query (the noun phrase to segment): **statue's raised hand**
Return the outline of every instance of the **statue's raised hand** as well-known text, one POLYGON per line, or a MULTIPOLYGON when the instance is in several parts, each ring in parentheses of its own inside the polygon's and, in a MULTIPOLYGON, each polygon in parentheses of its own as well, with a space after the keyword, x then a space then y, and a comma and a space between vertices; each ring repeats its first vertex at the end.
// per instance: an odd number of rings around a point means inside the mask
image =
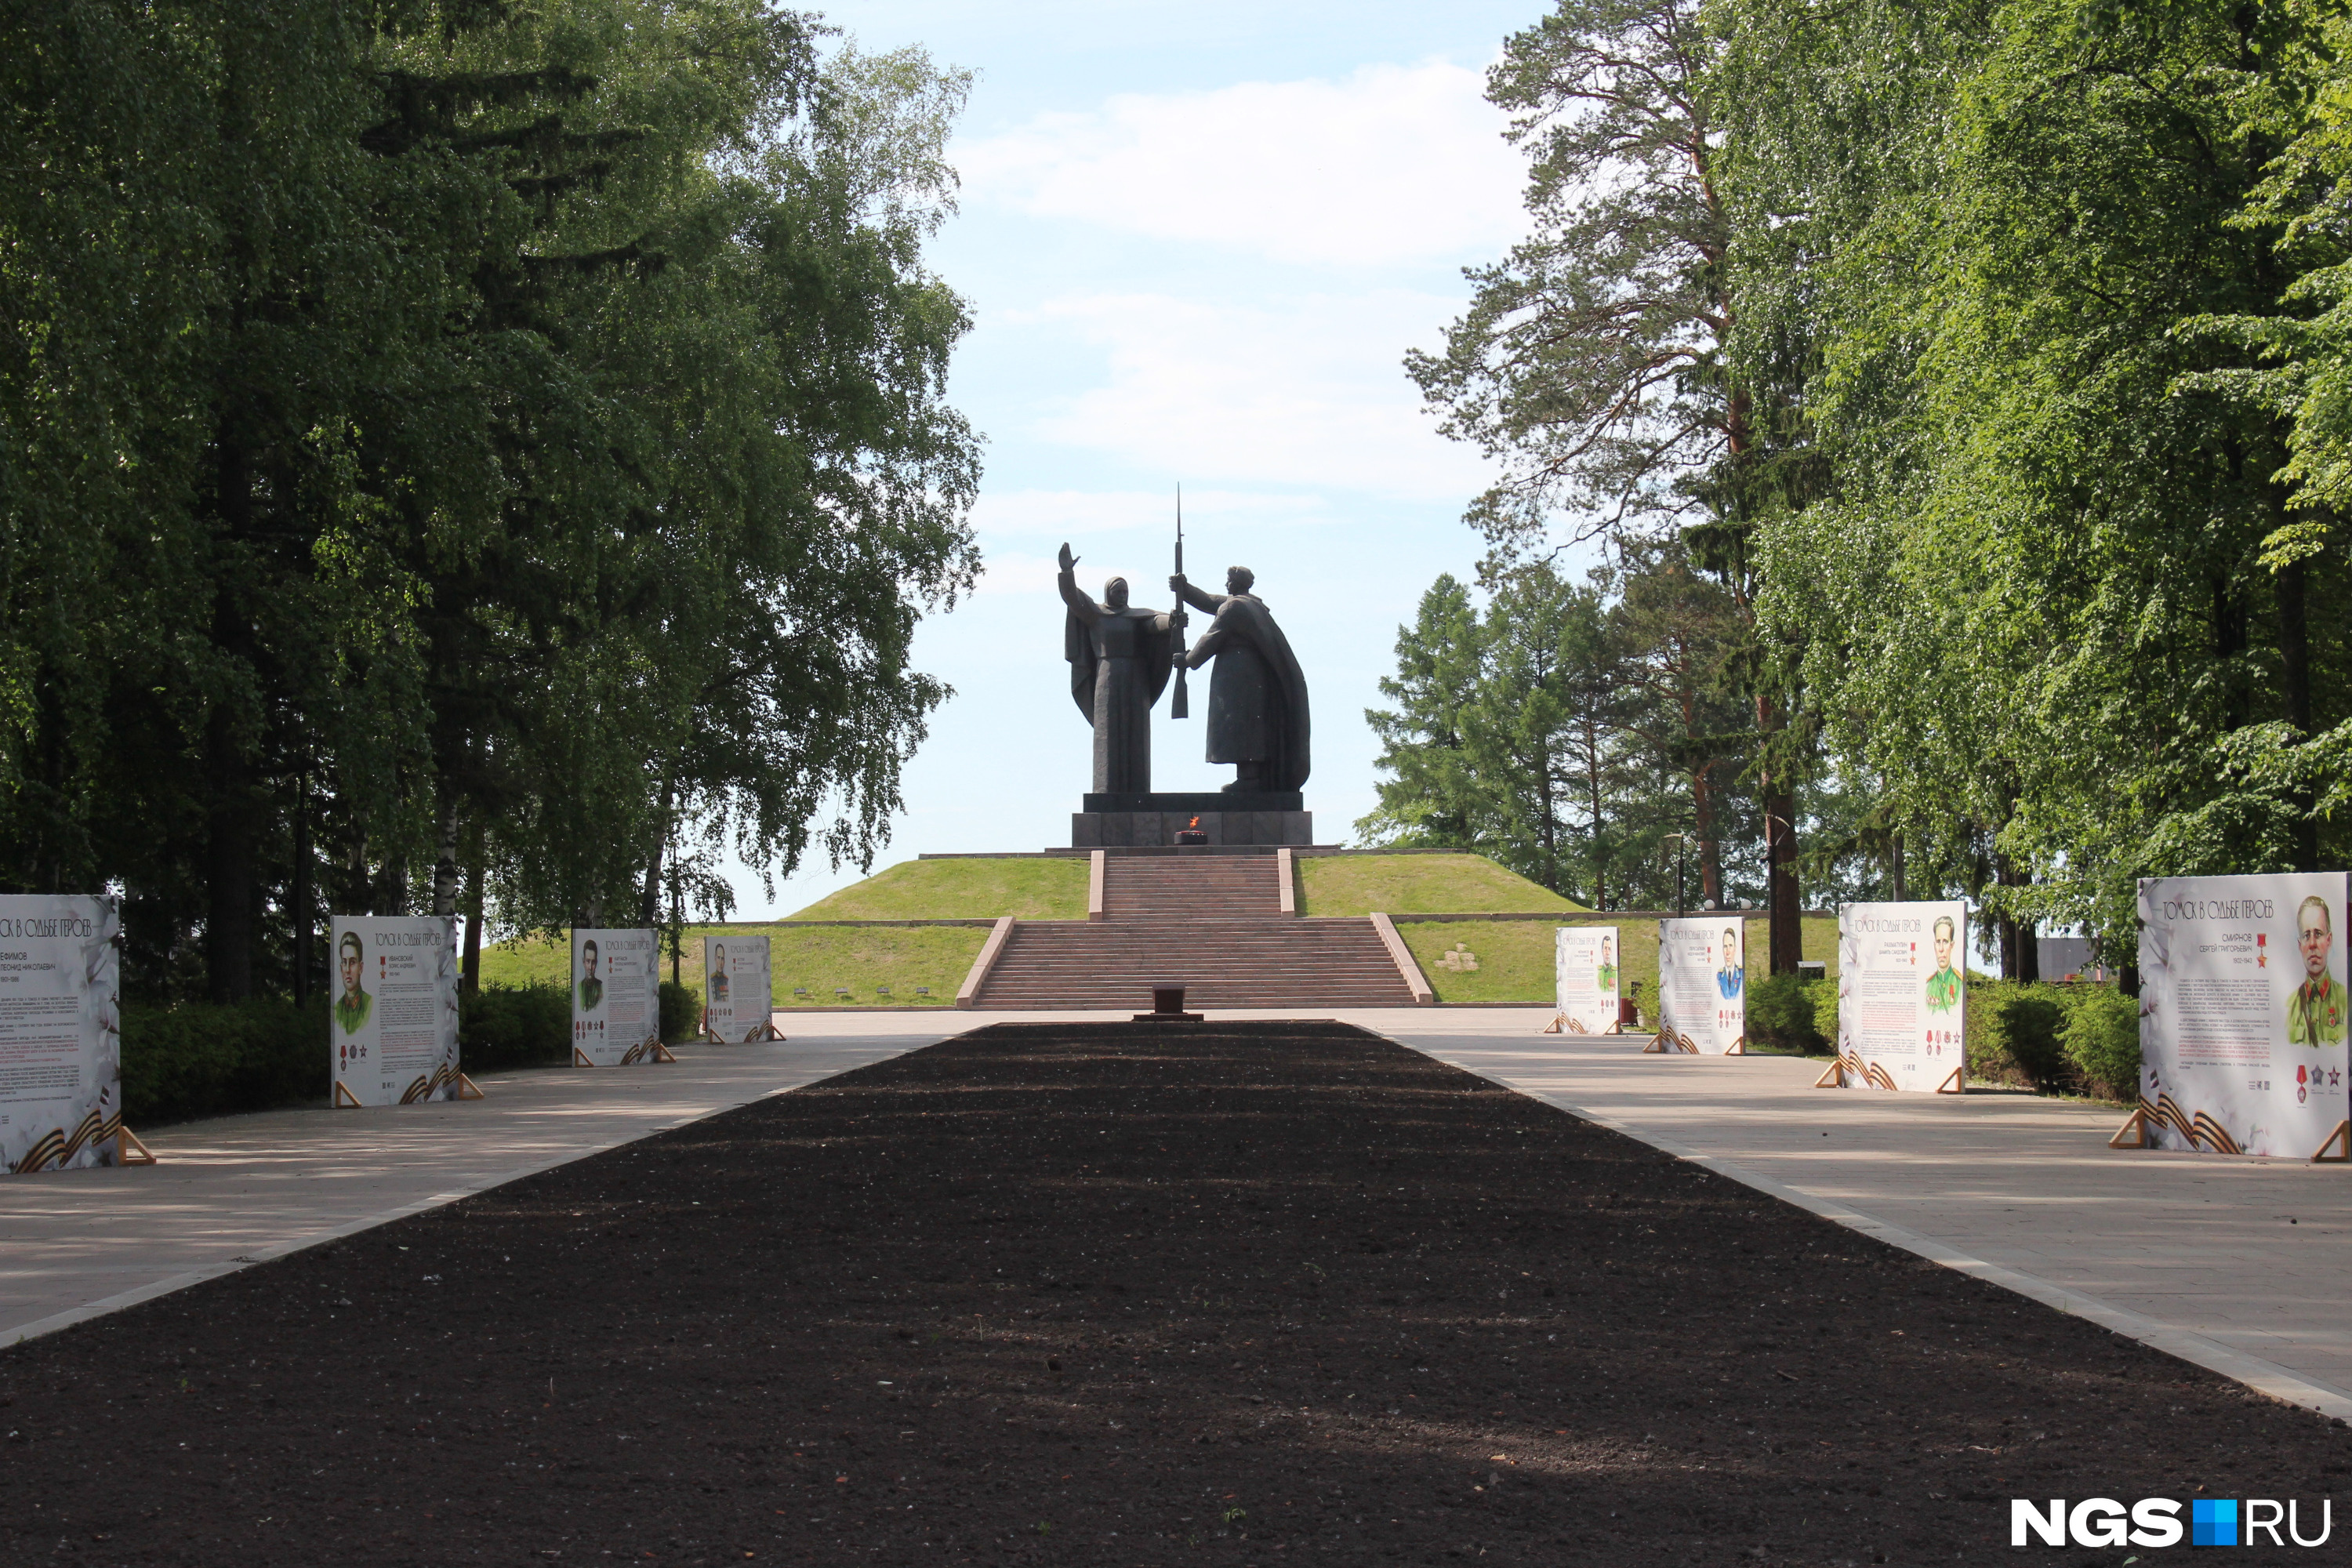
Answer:
POLYGON ((1064 542, 1059 550, 1058 562, 1060 570, 1066 573, 1072 571, 1078 559, 1072 552, 1068 544, 1064 542))
POLYGON ((1181 595, 1187 584, 1187 578, 1183 574, 1180 573, 1170 575, 1168 582, 1169 587, 1172 592, 1181 595))

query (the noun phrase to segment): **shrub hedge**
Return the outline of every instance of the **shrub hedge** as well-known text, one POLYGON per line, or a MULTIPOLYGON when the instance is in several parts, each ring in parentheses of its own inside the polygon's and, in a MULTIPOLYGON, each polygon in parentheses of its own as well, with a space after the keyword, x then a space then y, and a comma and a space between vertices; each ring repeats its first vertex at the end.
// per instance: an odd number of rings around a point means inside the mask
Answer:
POLYGON ((663 1042, 672 1044, 693 1039, 699 1030, 701 1003, 696 992, 682 984, 662 980, 659 985, 659 1027, 663 1042))
POLYGON ((321 997, 301 1005, 272 998, 229 1005, 191 1003, 164 1006, 124 1003, 120 1013, 124 1117, 133 1131, 165 1122, 325 1099, 330 1091, 327 1001, 321 997))
POLYGON ((571 1053, 571 996, 566 984, 549 983, 515 985, 485 984, 478 993, 460 996, 460 1055, 462 1069, 469 1073, 569 1063, 571 1053))
POLYGON ((1797 974, 1779 974, 1750 980, 1747 1005, 1748 1029, 1751 1045, 1768 1050, 1806 1055, 1828 1055, 1835 1050, 1837 1025, 1836 982, 1832 977, 1808 981, 1797 974))
MULTIPOLYGON (((2137 1003, 2108 986, 2094 984, 2032 984, 1970 978, 1968 994, 1967 1064, 1971 1078, 2049 1091, 2083 1092, 2128 1103, 2137 1093, 2139 1051, 2137 1003)), ((1838 1005, 1834 978, 1804 982, 1793 974, 1751 980, 1748 1002, 1748 1034, 1754 1048, 1811 1055, 1835 1049, 1838 1005)))
POLYGON ((2064 1013, 2060 987, 1971 977, 1967 984, 1966 1061, 1971 1078, 2046 1090, 2069 1087, 2072 1074, 2058 1037, 2064 1013))
POLYGON ((2088 1090, 2116 1101, 2133 1102, 2138 1096, 2141 1062, 2138 1001, 2107 986, 2077 984, 2066 987, 2066 1016, 2062 1029, 2062 1047, 2088 1090))
POLYGON ((1796 1054, 1818 1054, 1828 1047, 1818 1026, 1816 1002, 1806 981, 1792 973, 1749 979, 1746 1005, 1746 1028, 1751 1047, 1796 1054))
MULTIPOLYGON (((325 1101, 331 1090, 326 998, 302 1005, 266 997, 239 1004, 124 1005, 121 1012, 124 1116, 133 1130, 194 1118, 325 1101)), ((570 1060, 571 1010, 568 988, 557 983, 490 986, 460 997, 460 1061, 467 1074, 539 1066, 560 1066, 570 1060)), ((698 1023, 699 1003, 692 990, 666 982, 660 985, 660 1023, 665 1041, 690 1040, 698 1023)))

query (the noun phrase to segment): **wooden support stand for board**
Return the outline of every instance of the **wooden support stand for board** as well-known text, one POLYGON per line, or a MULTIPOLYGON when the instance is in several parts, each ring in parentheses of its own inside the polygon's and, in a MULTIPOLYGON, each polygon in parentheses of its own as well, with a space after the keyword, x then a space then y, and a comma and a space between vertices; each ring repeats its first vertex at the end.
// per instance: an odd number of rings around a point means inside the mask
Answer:
POLYGON ((333 1108, 362 1108, 362 1104, 344 1084, 338 1080, 334 1086, 333 1108))
POLYGON ((461 1072, 457 1076, 456 1098, 462 1100, 479 1100, 485 1098, 483 1092, 467 1075, 461 1072))
POLYGON ((2311 1163, 2337 1163, 2352 1161, 2352 1119, 2339 1122, 2311 1157, 2311 1163))
POLYGON ((1964 1093, 1963 1068, 1956 1066, 1949 1077, 1934 1091, 1940 1094, 1959 1094, 1964 1093))
POLYGON ((2135 1109, 2107 1142, 2109 1149, 2145 1149, 2150 1146, 2147 1136, 2147 1113, 2144 1109, 2135 1109))
POLYGON ((651 1050, 646 1059, 675 1064, 678 1060, 660 1041, 653 1041, 651 1045, 651 1050))
POLYGON ((1843 1064, 1842 1059, 1833 1059, 1811 1087, 1819 1088, 1843 1088, 1843 1064))
POLYGON ((1547 1034, 1559 1034, 1563 1032, 1563 1016, 1556 1013, 1552 1020, 1538 1033, 1547 1034))
POLYGON ((1643 1054, 1669 1054, 1672 1048, 1667 1037, 1663 1030, 1653 1036, 1649 1043, 1643 1047, 1643 1054))
POLYGON ((139 1138, 128 1127, 120 1127, 118 1131, 118 1161, 120 1164, 151 1166, 158 1163, 157 1158, 139 1138))
POLYGON ((575 1046, 572 1063, 574 1067, 593 1068, 596 1065, 590 1059, 581 1048, 575 1046))

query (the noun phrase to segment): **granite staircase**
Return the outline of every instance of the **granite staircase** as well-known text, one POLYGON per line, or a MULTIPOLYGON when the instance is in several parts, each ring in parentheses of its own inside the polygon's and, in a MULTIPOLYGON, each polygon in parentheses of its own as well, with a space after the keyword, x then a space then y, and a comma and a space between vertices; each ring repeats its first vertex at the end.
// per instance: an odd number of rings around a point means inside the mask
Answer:
POLYGON ((1213 853, 1123 857, 1113 852, 1103 860, 1099 915, 1087 921, 1013 921, 970 1005, 991 1010, 1149 1010, 1153 983, 1185 984, 1187 1007, 1201 1010, 1410 1006, 1415 994, 1372 919, 1297 918, 1284 911, 1282 877, 1290 869, 1288 855, 1213 853))

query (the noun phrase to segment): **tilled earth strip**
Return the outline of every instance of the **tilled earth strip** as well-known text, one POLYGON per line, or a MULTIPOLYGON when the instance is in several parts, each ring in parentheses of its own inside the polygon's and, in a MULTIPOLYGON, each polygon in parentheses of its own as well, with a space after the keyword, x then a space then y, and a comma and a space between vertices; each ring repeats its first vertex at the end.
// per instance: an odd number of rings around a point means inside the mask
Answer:
MULTIPOLYGON (((151 1564, 581 1563, 1818 1564, 2008 1561, 2010 1497, 2326 1496, 2352 1462, 2352 1432, 2074 1320, 1882 1245, 1350 1026, 998 1026, 0 1352, 0 1562, 151 1564)), ((2035 1560, 2119 1563, 2131 1553, 2074 1551, 2035 1560)))

